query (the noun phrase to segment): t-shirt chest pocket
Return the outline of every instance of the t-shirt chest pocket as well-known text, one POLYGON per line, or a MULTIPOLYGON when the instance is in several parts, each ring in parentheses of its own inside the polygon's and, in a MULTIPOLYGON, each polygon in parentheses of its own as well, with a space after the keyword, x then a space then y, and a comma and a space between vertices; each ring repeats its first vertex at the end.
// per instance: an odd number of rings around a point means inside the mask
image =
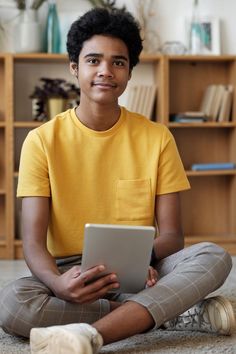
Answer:
POLYGON ((136 180, 118 180, 117 184, 116 193, 116 219, 120 221, 129 221, 142 220, 149 219, 152 215, 152 209, 151 186, 151 179, 138 179, 136 180))

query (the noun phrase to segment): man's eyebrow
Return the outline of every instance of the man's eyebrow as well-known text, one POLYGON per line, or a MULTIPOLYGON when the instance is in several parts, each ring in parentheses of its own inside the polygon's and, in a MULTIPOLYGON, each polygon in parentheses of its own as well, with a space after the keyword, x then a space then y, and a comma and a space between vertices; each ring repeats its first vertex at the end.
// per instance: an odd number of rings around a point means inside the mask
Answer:
MULTIPOLYGON (((91 57, 95 57, 100 58, 104 56, 103 54, 99 53, 89 53, 85 55, 84 58, 91 57)), ((115 59, 119 59, 123 60, 128 61, 128 58, 126 56, 120 55, 112 55, 112 58, 115 59)))
POLYGON ((111 56, 115 59, 121 59, 127 61, 128 61, 128 58, 126 56, 120 55, 113 55, 115 56, 111 56))

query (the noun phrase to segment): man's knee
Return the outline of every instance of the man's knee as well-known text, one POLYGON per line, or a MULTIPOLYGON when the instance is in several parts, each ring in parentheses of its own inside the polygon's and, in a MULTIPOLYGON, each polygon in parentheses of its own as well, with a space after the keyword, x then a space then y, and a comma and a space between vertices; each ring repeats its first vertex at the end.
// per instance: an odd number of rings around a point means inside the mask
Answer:
POLYGON ((35 299, 39 297, 40 289, 32 289, 29 285, 28 278, 23 278, 13 282, 9 284, 4 288, 0 292, 0 303, 1 307, 0 316, 0 325, 5 332, 18 336, 29 337, 30 329, 37 326, 38 320, 37 311, 35 311, 34 301, 33 296, 35 299))
POLYGON ((225 249, 214 243, 210 242, 202 242, 197 245, 197 254, 201 259, 202 266, 203 265, 205 265, 207 270, 211 270, 215 275, 216 273, 219 280, 221 279, 221 283, 223 283, 228 275, 232 267, 232 259, 230 255, 225 249))
POLYGON ((200 246, 199 253, 202 254, 208 255, 214 258, 219 261, 222 261, 224 264, 225 262, 225 267, 229 269, 229 271, 231 270, 232 266, 232 259, 230 255, 225 249, 218 245, 214 243, 210 242, 203 242, 199 244, 200 246))

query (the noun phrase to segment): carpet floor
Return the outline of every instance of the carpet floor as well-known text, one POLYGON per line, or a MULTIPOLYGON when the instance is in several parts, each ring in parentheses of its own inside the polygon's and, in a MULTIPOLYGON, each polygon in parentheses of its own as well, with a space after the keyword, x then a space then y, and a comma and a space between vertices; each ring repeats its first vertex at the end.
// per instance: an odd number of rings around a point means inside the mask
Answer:
MULTIPOLYGON (((181 331, 182 332, 158 330, 149 332, 141 335, 137 335, 130 338, 110 345, 104 346, 101 352, 103 354, 151 354, 151 353, 166 354, 236 354, 236 328, 230 337, 222 336, 218 336, 206 333, 181 331)), ((0 354, 30 354, 29 342, 6 334, 0 329, 0 354)), ((236 313, 236 257, 233 257, 233 268, 227 280, 223 286, 213 294, 220 294, 227 297, 233 304, 235 315, 236 313)), ((0 281, 0 287, 4 286, 9 280, 0 281)), ((61 353, 65 354, 69 353, 61 353)))

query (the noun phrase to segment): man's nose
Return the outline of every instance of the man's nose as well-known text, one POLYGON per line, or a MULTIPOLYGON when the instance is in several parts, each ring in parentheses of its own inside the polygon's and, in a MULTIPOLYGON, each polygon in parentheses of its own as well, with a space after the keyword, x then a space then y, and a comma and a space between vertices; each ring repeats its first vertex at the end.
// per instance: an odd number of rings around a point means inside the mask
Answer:
POLYGON ((100 77, 108 77, 112 78, 114 76, 112 70, 111 66, 107 63, 103 62, 105 63, 101 63, 101 66, 100 64, 99 69, 97 75, 100 77))

